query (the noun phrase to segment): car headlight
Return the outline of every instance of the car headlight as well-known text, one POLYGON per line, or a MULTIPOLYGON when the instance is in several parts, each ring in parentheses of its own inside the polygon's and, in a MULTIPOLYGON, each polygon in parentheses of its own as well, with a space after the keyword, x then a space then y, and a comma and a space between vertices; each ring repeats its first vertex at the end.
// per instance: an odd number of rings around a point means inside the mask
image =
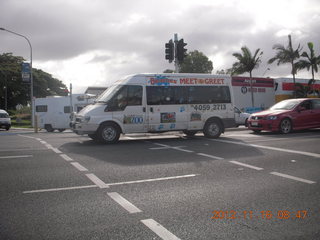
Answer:
POLYGON ((83 121, 84 123, 88 123, 90 120, 90 116, 84 116, 83 121))
POLYGON ((266 119, 269 120, 275 120, 279 117, 277 116, 267 116, 266 119))

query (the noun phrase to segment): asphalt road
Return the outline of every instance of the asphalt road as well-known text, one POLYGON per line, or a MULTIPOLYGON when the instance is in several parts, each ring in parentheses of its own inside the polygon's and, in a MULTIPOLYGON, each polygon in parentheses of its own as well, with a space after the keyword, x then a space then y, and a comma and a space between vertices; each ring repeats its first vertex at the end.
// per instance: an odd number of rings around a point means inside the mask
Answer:
POLYGON ((87 137, 78 136, 70 132, 60 133, 34 133, 15 130, 7 132, 0 131, 0 239, 82 239, 86 240, 109 239, 266 239, 320 239, 320 129, 282 135, 271 133, 253 134, 249 131, 229 131, 216 140, 205 139, 201 134, 189 139, 178 133, 157 135, 133 135, 122 137, 118 144, 110 145, 97 144, 87 137))

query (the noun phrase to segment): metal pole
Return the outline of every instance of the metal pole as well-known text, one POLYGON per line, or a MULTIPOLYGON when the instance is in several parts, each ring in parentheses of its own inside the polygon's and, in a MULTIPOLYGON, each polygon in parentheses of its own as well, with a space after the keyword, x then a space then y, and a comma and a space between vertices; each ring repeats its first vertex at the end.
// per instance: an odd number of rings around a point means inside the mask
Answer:
POLYGON ((27 40, 28 43, 30 48, 30 96, 31 104, 30 102, 31 112, 31 118, 32 128, 34 125, 34 115, 33 92, 33 81, 32 64, 32 46, 29 40, 26 36, 23 35, 9 30, 4 28, 0 28, 0 30, 8 32, 18 36, 22 37, 27 40))
POLYGON ((70 83, 70 113, 71 115, 73 111, 74 112, 73 108, 72 95, 72 83, 70 83))
POLYGON ((176 32, 174 35, 174 59, 175 69, 175 73, 179 73, 179 66, 177 56, 177 47, 178 39, 178 35, 176 32))

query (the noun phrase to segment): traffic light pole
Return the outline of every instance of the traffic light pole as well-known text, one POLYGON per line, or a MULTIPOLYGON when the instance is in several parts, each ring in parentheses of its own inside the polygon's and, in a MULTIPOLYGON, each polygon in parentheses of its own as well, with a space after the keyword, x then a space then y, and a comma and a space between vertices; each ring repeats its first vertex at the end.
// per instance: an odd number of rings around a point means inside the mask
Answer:
POLYGON ((175 52, 174 56, 176 57, 174 57, 175 73, 179 73, 179 64, 177 56, 177 49, 178 39, 178 35, 176 32, 174 35, 174 54, 175 52))

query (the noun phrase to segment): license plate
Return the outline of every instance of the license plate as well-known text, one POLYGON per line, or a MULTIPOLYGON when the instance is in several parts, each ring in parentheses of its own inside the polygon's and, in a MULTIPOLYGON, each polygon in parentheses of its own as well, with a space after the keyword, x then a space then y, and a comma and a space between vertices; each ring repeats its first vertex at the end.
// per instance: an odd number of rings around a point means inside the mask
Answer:
POLYGON ((258 126, 258 122, 253 122, 252 121, 251 126, 258 126))

